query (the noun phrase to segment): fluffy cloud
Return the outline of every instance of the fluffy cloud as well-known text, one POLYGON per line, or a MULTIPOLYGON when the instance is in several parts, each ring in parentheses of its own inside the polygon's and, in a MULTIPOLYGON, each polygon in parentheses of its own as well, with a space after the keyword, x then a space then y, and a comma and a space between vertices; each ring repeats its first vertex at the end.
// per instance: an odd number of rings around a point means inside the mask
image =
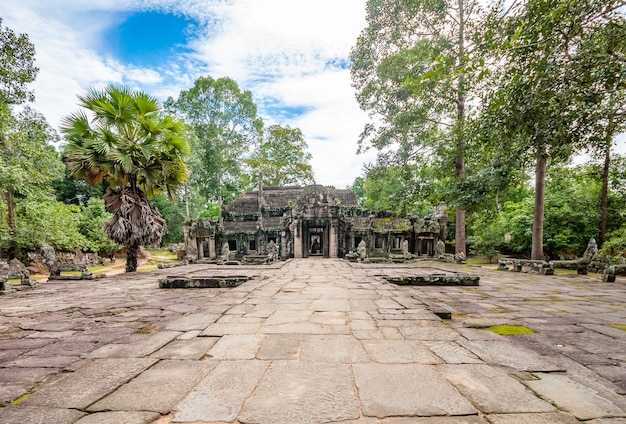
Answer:
POLYGON ((2 23, 17 32, 27 33, 37 48, 37 64, 41 70, 34 87, 37 99, 36 106, 55 127, 61 118, 76 109, 76 95, 91 85, 99 86, 110 82, 119 83, 142 89, 163 99, 191 86, 197 77, 208 74, 217 77, 228 76, 236 80, 242 88, 252 91, 265 121, 302 128, 313 156, 313 165, 318 183, 345 187, 360 173, 362 164, 368 157, 355 155, 357 138, 366 120, 365 114, 357 107, 347 67, 347 56, 365 22, 365 0, 328 0, 306 1, 280 0, 130 0, 123 2, 112 0, 61 0, 54 2, 43 2, 36 0, 4 0, 0 6, 0 14, 6 20, 2 23), (103 33, 119 24, 124 14, 139 10, 160 10, 184 15, 199 22, 200 31, 189 40, 189 53, 169 58, 157 67, 148 69, 129 65, 102 53, 103 33))

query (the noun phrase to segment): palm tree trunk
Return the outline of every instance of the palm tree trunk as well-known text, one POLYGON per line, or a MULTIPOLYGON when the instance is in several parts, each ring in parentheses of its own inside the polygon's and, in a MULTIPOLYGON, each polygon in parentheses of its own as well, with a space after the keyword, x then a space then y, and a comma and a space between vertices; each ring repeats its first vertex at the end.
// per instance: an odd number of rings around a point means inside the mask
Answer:
POLYGON ((137 270, 138 262, 137 258, 138 258, 139 245, 130 245, 127 247, 126 262, 126 272, 136 272, 137 270))
POLYGON ((535 181, 535 200, 533 221, 531 259, 534 260, 544 260, 543 243, 544 209, 545 209, 545 181, 547 162, 545 147, 542 146, 537 153, 537 157, 535 181))

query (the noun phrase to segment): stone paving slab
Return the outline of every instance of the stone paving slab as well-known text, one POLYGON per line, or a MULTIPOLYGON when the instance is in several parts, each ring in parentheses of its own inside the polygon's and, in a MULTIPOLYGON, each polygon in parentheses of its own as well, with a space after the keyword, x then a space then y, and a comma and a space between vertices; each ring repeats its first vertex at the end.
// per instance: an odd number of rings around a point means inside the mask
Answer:
POLYGON ((442 365, 437 367, 437 371, 453 385, 481 411, 488 414, 517 413, 539 413, 552 412, 556 409, 550 404, 540 399, 517 380, 501 371, 484 364, 473 364, 469 365, 442 365))
POLYGON ((477 414, 477 410, 437 373, 430 367, 425 365, 405 364, 354 364, 353 368, 363 415, 381 418, 393 416, 426 416, 449 415, 470 415, 477 414))
POLYGON ((190 392, 188 396, 179 403, 175 410, 174 423, 184 423, 200 421, 213 422, 213 421, 228 422, 236 419, 246 400, 250 396, 270 364, 262 361, 226 361, 218 364, 210 375, 202 381, 190 392))
POLYGON ((167 270, 110 277, 85 284, 58 281, 41 284, 38 289, 0 296, 0 423, 133 423, 158 424, 185 423, 242 424, 306 423, 381 424, 572 424, 584 419, 587 424, 626 424, 626 330, 626 278, 618 277, 617 283, 604 283, 592 276, 543 276, 521 273, 505 273, 485 268, 423 262, 402 265, 350 264, 342 260, 313 259, 282 262, 279 267, 235 267, 195 264, 175 270, 184 275, 246 275, 253 278, 235 289, 160 290, 157 281, 172 272, 167 270), (479 287, 424 287, 398 286, 388 283, 384 277, 420 275, 429 267, 448 272, 474 273, 481 277, 479 287), (523 325, 536 330, 535 334, 502 337, 484 328, 500 324, 523 325), (427 305, 447 305, 452 311, 452 320, 438 318, 427 305))
POLYGON ((85 413, 74 409, 48 408, 32 407, 25 407, 18 405, 19 406, 0 408, 0 422, 14 424, 45 424, 49 423, 62 424, 71 424, 76 422, 82 417, 86 415, 85 413))
POLYGON ((538 393, 545 398, 550 400, 560 407, 570 412, 580 420, 588 420, 594 418, 600 418, 609 416, 618 417, 626 417, 626 413, 612 402, 585 386, 571 379, 567 375, 559 374, 536 373, 539 380, 525 382, 530 388, 538 393))
POLYGON ((114 392, 88 407, 87 411, 91 412, 106 411, 151 411, 166 414, 194 388, 198 382, 214 368, 217 364, 206 361, 188 361, 166 360, 159 363, 142 373, 132 380, 120 387, 114 392))
POLYGON ((255 394, 245 406, 240 418, 240 422, 249 423, 297 424, 309 424, 331 422, 338 422, 359 417, 359 405, 349 366, 344 364, 313 363, 295 362, 276 362, 271 367, 255 394))
POLYGON ((62 408, 71 408, 84 410, 90 405, 113 391, 155 363, 157 359, 139 358, 121 358, 117 359, 107 359, 95 360, 90 364, 45 386, 20 404, 26 406, 40 406, 62 408))

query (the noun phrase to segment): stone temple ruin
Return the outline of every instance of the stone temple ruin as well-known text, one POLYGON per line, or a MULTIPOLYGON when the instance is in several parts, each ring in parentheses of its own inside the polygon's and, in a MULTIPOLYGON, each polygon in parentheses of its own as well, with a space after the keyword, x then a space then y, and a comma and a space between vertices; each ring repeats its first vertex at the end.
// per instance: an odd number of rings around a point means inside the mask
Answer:
POLYGON ((181 259, 194 260, 215 260, 223 256, 224 247, 228 248, 230 260, 268 260, 268 246, 276 251, 271 253, 272 257, 282 259, 318 256, 328 258, 357 257, 358 246, 364 244, 369 257, 387 257, 397 255, 435 256, 445 237, 448 218, 443 205, 436 207, 434 213, 424 218, 410 217, 402 218, 386 213, 380 213, 364 210, 360 207, 355 194, 351 190, 315 185, 304 187, 279 187, 263 188, 243 194, 224 208, 221 218, 200 218, 187 220, 184 225, 185 247, 181 259))

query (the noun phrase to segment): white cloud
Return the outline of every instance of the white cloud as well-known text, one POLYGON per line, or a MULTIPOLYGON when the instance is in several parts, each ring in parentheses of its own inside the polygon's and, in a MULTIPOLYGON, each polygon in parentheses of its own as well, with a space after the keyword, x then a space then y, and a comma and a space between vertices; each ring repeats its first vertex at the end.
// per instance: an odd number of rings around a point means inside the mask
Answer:
POLYGON ((351 87, 348 70, 328 65, 348 58, 349 51, 365 22, 365 0, 329 0, 307 1, 281 0, 129 0, 122 2, 115 0, 58 0, 54 2, 43 2, 39 0, 3 0, 0 7, 3 24, 19 33, 27 33, 37 49, 36 57, 40 72, 33 87, 37 98, 35 105, 55 127, 61 118, 76 110, 76 95, 82 93, 90 85, 100 86, 109 82, 126 84, 146 91, 163 99, 169 96, 176 97, 180 90, 190 88, 197 77, 209 74, 215 77, 229 76, 238 82, 241 88, 251 90, 258 105, 273 103, 278 109, 298 107, 307 112, 297 117, 264 116, 267 122, 300 127, 308 141, 313 156, 313 166, 318 182, 342 187, 351 183, 361 172, 362 163, 372 158, 356 156, 357 140, 366 120, 365 113, 359 110, 351 87), (140 9, 158 9, 180 13, 206 24, 205 31, 189 43, 193 53, 185 57, 172 58, 157 69, 137 68, 102 55, 102 35, 120 19, 118 12, 140 9))

